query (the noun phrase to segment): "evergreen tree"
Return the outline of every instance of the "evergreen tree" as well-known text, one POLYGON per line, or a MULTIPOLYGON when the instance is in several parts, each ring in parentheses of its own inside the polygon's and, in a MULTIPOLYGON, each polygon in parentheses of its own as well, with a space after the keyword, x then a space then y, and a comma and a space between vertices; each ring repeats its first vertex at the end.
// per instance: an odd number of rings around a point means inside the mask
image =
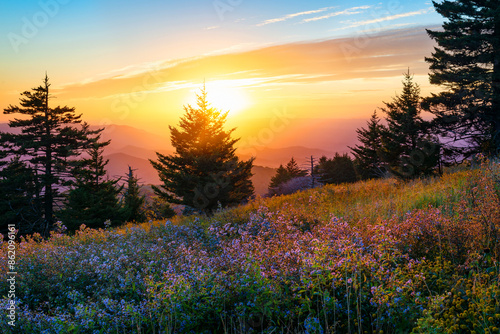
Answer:
POLYGON ((293 156, 286 166, 286 170, 288 174, 290 177, 291 178, 306 176, 309 173, 305 170, 300 169, 293 156))
POLYGON ((268 188, 270 192, 274 189, 278 187, 280 185, 285 183, 291 179, 288 172, 286 168, 281 164, 277 169, 275 175, 272 177, 268 188))
POLYGON ((40 200, 42 210, 38 218, 40 225, 35 229, 47 237, 54 222, 54 215, 55 205, 63 200, 62 192, 71 182, 73 170, 77 161, 77 158, 88 143, 88 135, 96 135, 98 131, 90 131, 87 125, 81 122, 81 115, 76 115, 74 108, 60 106, 53 108, 49 107, 50 87, 47 75, 42 85, 29 91, 22 92, 19 106, 10 106, 4 110, 4 114, 18 114, 22 116, 9 122, 10 128, 18 128, 22 130, 20 134, 6 133, 2 134, 0 145, 11 156, 21 156, 33 173, 36 193, 35 197, 40 200))
POLYGON ((315 174, 319 175, 319 179, 320 183, 327 184, 332 184, 351 183, 357 181, 357 175, 355 170, 353 161, 349 155, 347 154, 340 155, 338 152, 332 159, 328 159, 324 156, 320 158, 317 166, 315 166, 315 174))
POLYGON ((384 129, 383 125, 380 124, 380 120, 377 115, 375 110, 367 124, 367 128, 356 129, 357 137, 360 144, 350 148, 355 158, 354 165, 355 163, 356 170, 361 179, 366 179, 379 177, 383 175, 385 171, 380 155, 380 151, 382 146, 381 136, 384 129))
POLYGON ((211 213, 220 206, 225 207, 239 204, 252 196, 254 189, 251 181, 253 160, 240 161, 236 155, 234 145, 239 139, 232 139, 231 135, 234 129, 227 131, 223 129, 227 115, 209 105, 205 88, 203 88, 201 94, 197 95, 197 109, 190 106, 184 107, 185 113, 181 119, 179 128, 170 127, 172 144, 176 151, 173 155, 168 156, 157 153, 158 161, 151 161, 152 165, 158 172, 163 184, 161 188, 153 187, 156 194, 162 197, 169 203, 183 204, 197 209, 206 213, 211 213))
POLYGON ((294 178, 306 176, 309 173, 305 170, 300 169, 293 156, 284 168, 281 164, 277 170, 276 169, 276 174, 272 177, 268 188, 269 190, 269 194, 272 195, 277 194, 277 190, 279 186, 286 183, 294 178))
POLYGON ((104 221, 109 220, 112 224, 116 225, 124 221, 125 213, 119 202, 118 197, 123 187, 117 187, 118 180, 110 180, 106 178, 106 172, 105 167, 110 160, 104 160, 103 155, 104 147, 108 146, 111 141, 99 142, 99 135, 92 142, 87 150, 88 158, 80 160, 78 168, 74 172, 76 181, 73 187, 69 192, 65 208, 58 215, 70 230, 77 230, 83 224, 92 228, 100 228, 104 227, 104 221))
POLYGON ((129 165, 129 170, 127 176, 126 187, 124 197, 124 205, 126 221, 131 222, 143 222, 147 219, 144 211, 143 206, 145 202, 145 196, 140 194, 140 188, 138 184, 138 178, 133 174, 133 170, 129 165))
POLYGON ((425 107, 436 116, 434 123, 440 131, 440 135, 448 140, 444 151, 447 155, 462 158, 466 158, 473 154, 480 152, 492 155, 500 153, 500 8, 498 0, 446 0, 439 3, 433 1, 436 11, 446 19, 442 30, 436 31, 427 30, 430 37, 436 41, 438 45, 430 58, 425 58, 430 64, 430 83, 443 86, 444 91, 438 94, 434 94, 426 100, 425 107))
POLYGON ((400 178, 414 178, 419 176, 433 173, 439 161, 439 155, 440 151, 438 142, 427 134, 428 130, 428 123, 421 118, 420 97, 420 89, 408 71, 404 76, 402 94, 393 98, 393 102, 385 103, 385 107, 380 109, 386 114, 387 128, 382 131, 382 142, 381 157, 389 171, 400 178))
POLYGON ((40 203, 36 196, 35 177, 32 170, 18 157, 14 157, 11 161, 1 161, 2 167, 0 171, 0 232, 6 234, 7 230, 9 224, 14 224, 19 231, 19 235, 23 235, 30 234, 37 231, 36 229, 39 225, 40 214, 41 208, 40 203))

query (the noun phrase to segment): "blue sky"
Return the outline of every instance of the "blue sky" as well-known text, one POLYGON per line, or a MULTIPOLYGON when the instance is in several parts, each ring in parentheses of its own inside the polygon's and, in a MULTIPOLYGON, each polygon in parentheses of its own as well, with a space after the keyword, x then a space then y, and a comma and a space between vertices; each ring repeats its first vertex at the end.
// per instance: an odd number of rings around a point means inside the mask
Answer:
POLYGON ((433 11, 431 2, 425 0, 413 1, 289 1, 238 0, 124 1, 42 0, 38 1, 4 1, 0 6, 0 19, 2 72, 13 67, 19 68, 34 63, 49 67, 56 65, 78 66, 89 72, 98 72, 142 62, 193 56, 221 50, 241 50, 267 45, 353 35, 372 29, 388 29, 392 27, 406 27, 412 25, 432 25, 441 23, 441 17, 433 11), (14 34, 23 38, 23 30, 27 21, 35 25, 37 32, 16 46, 14 34), (84 63, 93 58, 98 58, 89 66, 84 63))

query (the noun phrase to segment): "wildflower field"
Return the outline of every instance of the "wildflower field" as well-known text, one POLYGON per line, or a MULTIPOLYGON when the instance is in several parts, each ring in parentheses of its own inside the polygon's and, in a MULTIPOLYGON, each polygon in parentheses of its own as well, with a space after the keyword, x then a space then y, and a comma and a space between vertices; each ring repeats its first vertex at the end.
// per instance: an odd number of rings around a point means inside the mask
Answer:
MULTIPOLYGON (((36 236, 22 240, 17 246, 16 327, 10 327, 6 315, 0 318, 1 333, 498 333, 500 326, 500 164, 485 162, 480 166, 447 173, 442 176, 403 183, 389 179, 318 188, 287 196, 256 200, 244 206, 219 212, 211 217, 188 217, 104 230, 81 229, 72 237, 56 231, 48 241, 36 236)), ((0 253, 0 281, 7 282, 7 244, 4 240, 0 253)), ((6 310, 7 284, 1 283, 2 311, 6 310)))

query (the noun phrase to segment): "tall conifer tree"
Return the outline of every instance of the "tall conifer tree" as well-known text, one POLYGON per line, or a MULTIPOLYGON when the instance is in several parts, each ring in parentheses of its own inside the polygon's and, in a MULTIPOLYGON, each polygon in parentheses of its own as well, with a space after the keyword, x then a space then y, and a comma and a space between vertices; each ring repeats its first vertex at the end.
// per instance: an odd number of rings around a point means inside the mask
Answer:
POLYGON ((51 96, 49 80, 46 75, 42 85, 29 91, 22 92, 19 106, 10 106, 4 110, 4 114, 22 116, 9 122, 10 128, 18 128, 22 130, 20 134, 8 133, 2 134, 0 145, 3 149, 8 151, 9 155, 22 157, 23 160, 33 172, 36 192, 35 196, 39 198, 41 203, 40 219, 42 222, 38 229, 43 235, 48 236, 55 219, 54 214, 55 208, 63 199, 62 192, 70 183, 77 158, 89 143, 89 136, 97 134, 99 131, 90 131, 87 124, 81 122, 81 115, 76 115, 74 108, 58 106, 54 108, 49 106, 49 100, 51 96))
POLYGON ((210 106, 205 87, 197 97, 197 107, 195 108, 190 105, 184 107, 185 113, 181 120, 178 128, 170 126, 172 144, 175 149, 175 153, 167 156, 157 153, 158 161, 151 161, 153 166, 158 172, 163 183, 162 187, 154 187, 155 193, 171 203, 183 204, 209 214, 220 206, 224 207, 238 204, 252 196, 254 189, 250 179, 253 159, 246 161, 240 161, 236 155, 234 146, 238 139, 233 139, 231 135, 234 129, 227 131, 223 129, 228 115, 210 106))
POLYGON ((268 188, 271 195, 273 193, 273 189, 275 189, 280 185, 285 183, 291 179, 291 178, 286 168, 282 165, 280 165, 276 170, 276 171, 275 175, 271 178, 268 188))
POLYGON ((386 129, 382 132, 381 140, 382 146, 381 152, 381 157, 389 171, 398 177, 407 179, 433 173, 439 161, 440 147, 438 142, 428 134, 428 123, 421 118, 420 95, 420 88, 413 80, 413 78, 408 71, 404 76, 402 93, 394 98, 392 102, 385 102, 386 106, 380 109, 386 114, 387 125, 386 129))
POLYGON ((455 157, 466 158, 472 154, 480 152, 492 155, 500 153, 500 6, 498 0, 447 0, 440 2, 433 2, 436 11, 446 19, 441 30, 428 30, 428 35, 438 43, 431 57, 425 60, 430 63, 430 83, 442 86, 445 90, 438 94, 434 94, 427 100, 424 107, 437 116, 434 123, 440 131, 440 136, 447 138, 445 152, 455 157))
POLYGON ((383 175, 385 170, 384 165, 380 157, 380 152, 382 145, 381 136, 384 129, 375 110, 367 124, 367 128, 356 129, 358 141, 361 143, 349 148, 350 148, 355 158, 356 171, 362 179, 366 179, 380 177, 383 175))
POLYGON ((65 208, 58 215, 69 229, 74 230, 78 229, 80 225, 84 224, 89 227, 96 228, 100 228, 105 227, 104 222, 108 220, 115 225, 122 223, 125 219, 125 211, 119 203, 118 197, 123 187, 117 187, 118 180, 111 180, 107 178, 105 167, 109 160, 104 160, 103 153, 105 147, 109 145, 110 141, 100 142, 98 135, 92 142, 87 150, 88 158, 80 160, 78 168, 74 171, 74 176, 76 180, 74 186, 69 192, 65 208))
POLYGON ((129 222, 144 222, 146 219, 146 217, 143 206, 145 202, 145 196, 140 194, 140 188, 137 177, 134 174, 134 170, 129 166, 123 199, 126 220, 129 222))

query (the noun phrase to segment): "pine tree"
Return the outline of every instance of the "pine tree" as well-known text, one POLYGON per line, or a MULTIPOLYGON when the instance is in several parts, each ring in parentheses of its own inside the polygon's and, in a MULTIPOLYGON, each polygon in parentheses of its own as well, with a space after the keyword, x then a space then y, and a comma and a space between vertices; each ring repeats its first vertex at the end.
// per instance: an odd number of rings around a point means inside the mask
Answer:
POLYGON ((273 189, 275 189, 280 185, 285 183, 291 179, 287 170, 283 165, 280 165, 277 169, 275 175, 271 178, 270 183, 268 188, 270 192, 271 193, 273 189))
POLYGON ((331 160, 324 156, 320 158, 317 166, 315 166, 315 174, 319 175, 319 179, 320 183, 327 184, 332 184, 351 183, 357 181, 357 175, 355 170, 353 161, 348 154, 341 155, 337 152, 331 160))
POLYGON ((385 107, 380 109, 386 114, 387 127, 382 132, 382 149, 380 150, 381 158, 386 164, 387 169, 396 176, 407 179, 429 174, 433 173, 439 161, 440 146, 436 140, 427 134, 428 130, 428 123, 421 118, 420 97, 420 88, 414 81, 408 70, 404 75, 402 94, 393 98, 392 102, 385 103, 385 107))
POLYGON ((436 41, 438 45, 430 58, 425 58, 430 64, 430 82, 443 87, 444 91, 438 94, 434 94, 426 100, 425 107, 436 116, 434 123, 440 131, 440 136, 446 138, 447 144, 444 151, 448 156, 466 158, 478 152, 494 155, 500 153, 500 8, 498 0, 446 0, 439 3, 433 1, 436 11, 446 19, 441 31, 426 30, 430 37, 436 41))
POLYGON ((125 218, 125 211, 121 206, 119 202, 118 197, 123 187, 117 187, 118 180, 107 180, 105 167, 110 160, 104 160, 103 155, 104 147, 108 146, 111 141, 101 142, 98 135, 92 142, 87 150, 88 158, 80 160, 78 168, 74 172, 76 181, 73 187, 69 192, 65 208, 58 215, 66 226, 71 230, 77 230, 83 224, 92 228, 100 228, 105 227, 104 222, 108 220, 113 224, 117 225, 123 222, 125 218))
POLYGON ((23 235, 30 234, 37 231, 36 229, 40 222, 40 216, 41 206, 39 201, 36 196, 35 180, 35 176, 32 170, 18 157, 14 157, 11 161, 1 161, 0 178, 0 232, 6 234, 8 225, 13 223, 19 231, 19 235, 23 235))
POLYGON ((173 155, 168 156, 157 153, 158 161, 151 161, 152 165, 158 172, 163 183, 161 187, 153 187, 156 194, 162 197, 169 203, 183 204, 209 214, 220 206, 225 207, 239 204, 252 196, 254 189, 250 179, 253 159, 246 161, 240 161, 236 155, 234 145, 238 140, 230 137, 234 129, 225 132, 224 125, 228 115, 210 106, 205 87, 197 97, 197 109, 190 106, 184 107, 185 113, 181 119, 179 128, 170 126, 172 144, 176 151, 173 155))
POLYGON ((286 170, 291 180, 291 178, 306 176, 309 173, 305 170, 300 169, 297 163, 293 157, 291 159, 286 166, 286 170))
POLYGON ((380 157, 380 151, 382 146, 381 135, 384 129, 383 125, 381 124, 376 112, 375 110, 367 124, 367 128, 356 129, 357 137, 360 144, 350 148, 355 158, 354 162, 358 173, 361 179, 366 179, 380 177, 384 174, 385 170, 383 163, 380 157))
POLYGON ((268 189, 269 189, 269 195, 274 195, 280 192, 279 189, 280 185, 282 185, 295 178, 305 176, 309 173, 305 170, 300 169, 294 158, 292 157, 285 167, 282 165, 280 165, 275 174, 271 179, 268 189))
POLYGON ((140 194, 140 188, 138 184, 138 180, 132 171, 134 171, 129 165, 129 170, 127 174, 127 178, 125 192, 123 201, 124 205, 126 221, 131 222, 143 222, 147 219, 144 211, 143 206, 145 202, 145 196, 140 194))
POLYGON ((46 76, 42 85, 29 91, 22 92, 20 102, 20 107, 11 105, 4 110, 4 114, 18 114, 22 116, 9 122, 10 128, 18 128, 22 130, 20 134, 6 133, 2 134, 0 146, 8 152, 9 156, 20 156, 33 172, 36 192, 35 196, 40 200, 42 209, 39 218, 41 224, 36 229, 47 237, 54 222, 54 212, 56 204, 63 200, 62 192, 71 182, 73 170, 77 161, 77 158, 88 143, 88 136, 97 134, 97 131, 90 131, 87 124, 81 122, 81 115, 76 115, 74 108, 60 106, 53 108, 49 107, 50 91, 49 78, 46 76))

